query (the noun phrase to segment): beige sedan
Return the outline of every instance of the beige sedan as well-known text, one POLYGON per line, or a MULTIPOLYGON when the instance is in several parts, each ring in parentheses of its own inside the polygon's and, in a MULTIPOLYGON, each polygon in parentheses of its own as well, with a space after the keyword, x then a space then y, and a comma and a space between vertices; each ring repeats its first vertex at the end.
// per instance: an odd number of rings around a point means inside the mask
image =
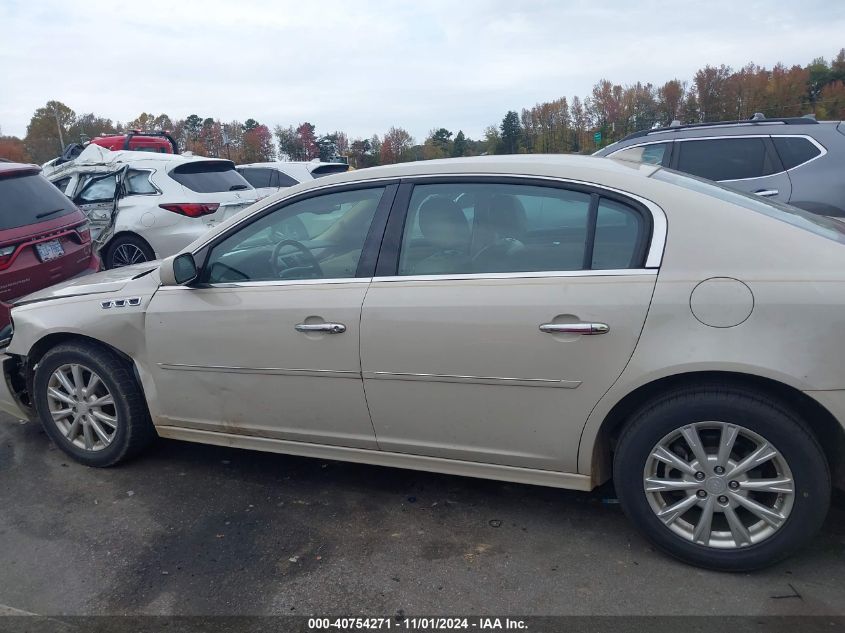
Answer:
POLYGON ((3 359, 2 408, 38 417, 55 444, 84 465, 108 466, 135 454, 156 436, 244 448, 585 490, 612 479, 626 513, 658 547, 692 564, 727 570, 753 569, 780 559, 813 537, 828 511, 832 472, 842 472, 845 411, 845 235, 841 224, 653 166, 574 156, 502 156, 413 163, 331 176, 284 190, 221 224, 173 259, 98 274, 27 297, 13 310, 14 332, 3 359))

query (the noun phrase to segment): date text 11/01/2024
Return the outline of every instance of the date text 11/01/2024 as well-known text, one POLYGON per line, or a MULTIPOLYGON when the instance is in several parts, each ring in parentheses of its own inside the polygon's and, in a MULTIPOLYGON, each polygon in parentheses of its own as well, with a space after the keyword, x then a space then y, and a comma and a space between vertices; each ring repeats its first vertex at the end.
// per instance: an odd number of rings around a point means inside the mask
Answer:
POLYGON ((450 618, 446 617, 405 617, 401 618, 379 617, 358 617, 354 618, 308 618, 308 630, 388 630, 392 629, 411 630, 478 630, 482 631, 505 630, 526 630, 528 626, 525 620, 512 618, 482 617, 467 618, 463 617, 450 618))

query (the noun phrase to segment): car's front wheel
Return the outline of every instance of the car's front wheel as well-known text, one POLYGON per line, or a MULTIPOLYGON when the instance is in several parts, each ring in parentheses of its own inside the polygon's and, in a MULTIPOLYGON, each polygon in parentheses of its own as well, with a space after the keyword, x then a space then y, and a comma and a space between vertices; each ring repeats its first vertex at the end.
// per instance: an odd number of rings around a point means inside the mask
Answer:
POLYGON ((780 560, 810 540, 822 524, 828 509, 831 491, 829 469, 823 451, 802 420, 786 408, 749 392, 722 386, 677 390, 647 405, 634 415, 618 441, 614 459, 614 481, 623 509, 651 541, 666 552, 694 565, 728 571, 744 571, 762 567, 780 560))
POLYGON ((37 364, 34 379, 34 398, 36 411, 45 430, 59 448, 76 460, 87 465, 100 467, 111 466, 135 454, 148 445, 155 435, 143 395, 129 363, 107 348, 84 342, 70 342, 58 345, 46 353, 37 364))

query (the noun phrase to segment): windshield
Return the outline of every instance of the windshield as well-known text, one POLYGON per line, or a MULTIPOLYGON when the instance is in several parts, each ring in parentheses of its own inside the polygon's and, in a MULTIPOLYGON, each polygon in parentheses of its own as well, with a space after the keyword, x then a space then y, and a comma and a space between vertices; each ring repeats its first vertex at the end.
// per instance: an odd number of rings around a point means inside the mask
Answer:
POLYGON ((0 230, 15 228, 39 223, 71 214, 77 210, 73 203, 61 192, 41 175, 29 173, 24 175, 16 175, 0 178, 0 230))
POLYGON ((666 182, 734 204, 755 212, 763 214, 828 239, 845 244, 845 222, 823 216, 789 205, 731 189, 714 182, 665 168, 661 168, 650 176, 655 179, 666 182))
POLYGON ((234 164, 228 161, 193 161, 178 166, 170 172, 170 176, 179 183, 195 192, 202 193, 210 193, 245 190, 250 190, 254 188, 234 169, 234 164))

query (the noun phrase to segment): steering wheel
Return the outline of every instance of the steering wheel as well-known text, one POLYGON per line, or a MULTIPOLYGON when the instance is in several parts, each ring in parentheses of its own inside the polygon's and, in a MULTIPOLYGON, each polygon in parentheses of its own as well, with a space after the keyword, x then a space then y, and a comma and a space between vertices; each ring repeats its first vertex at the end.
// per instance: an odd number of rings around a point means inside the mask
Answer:
POLYGON ((303 269, 312 271, 313 277, 318 278, 323 277, 323 273, 318 261, 311 251, 304 245, 298 241, 290 239, 286 239, 277 243, 272 253, 271 260, 275 275, 279 278, 284 278, 285 273, 290 274, 291 271, 297 269, 303 269), (295 248, 305 256, 306 262, 302 265, 297 265, 296 262, 289 266, 281 267, 279 263, 280 253, 285 246, 291 246, 295 248))

